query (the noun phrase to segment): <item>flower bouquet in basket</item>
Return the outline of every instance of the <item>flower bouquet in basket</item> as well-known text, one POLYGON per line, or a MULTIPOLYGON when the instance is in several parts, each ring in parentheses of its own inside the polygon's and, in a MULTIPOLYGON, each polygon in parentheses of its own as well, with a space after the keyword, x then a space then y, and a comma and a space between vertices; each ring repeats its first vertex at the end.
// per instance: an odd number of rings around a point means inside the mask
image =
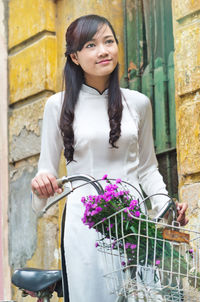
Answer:
POLYGON ((155 270, 154 278, 158 278, 158 271, 161 282, 166 282, 171 278, 171 284, 175 282, 177 287, 177 283, 182 282, 182 279, 186 278, 190 286, 200 287, 200 276, 198 271, 199 265, 199 257, 195 257, 195 252, 187 243, 172 242, 163 238, 163 229, 171 227, 162 221, 158 222, 151 219, 142 212, 141 207, 141 202, 132 196, 126 184, 121 179, 116 179, 114 183, 105 176, 101 179, 107 182, 104 190, 104 194, 100 195, 92 195, 85 197, 81 200, 85 207, 84 217, 82 219, 83 223, 90 228, 95 228, 100 235, 96 243, 97 248, 113 255, 117 255, 120 260, 121 269, 124 273, 128 269, 132 268, 132 271, 136 272, 138 266, 149 268, 150 267, 155 270))

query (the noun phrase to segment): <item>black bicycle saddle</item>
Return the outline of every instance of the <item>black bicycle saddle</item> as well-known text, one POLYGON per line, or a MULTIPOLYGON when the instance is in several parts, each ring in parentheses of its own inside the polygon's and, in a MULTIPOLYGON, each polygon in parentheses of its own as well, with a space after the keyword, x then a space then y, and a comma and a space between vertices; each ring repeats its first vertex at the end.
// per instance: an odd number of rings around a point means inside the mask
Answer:
POLYGON ((59 270, 44 270, 33 268, 21 268, 23 269, 19 269, 15 270, 12 276, 12 283, 16 286, 22 289, 30 291, 37 292, 43 290, 56 283, 57 284, 62 285, 62 278, 61 271, 59 270))

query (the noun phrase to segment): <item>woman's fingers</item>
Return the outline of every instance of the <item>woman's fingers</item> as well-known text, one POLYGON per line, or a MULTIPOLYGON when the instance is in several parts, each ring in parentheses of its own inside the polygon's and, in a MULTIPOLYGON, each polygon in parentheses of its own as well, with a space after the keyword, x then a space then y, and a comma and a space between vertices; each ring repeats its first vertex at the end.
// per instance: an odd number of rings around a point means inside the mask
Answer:
POLYGON ((36 177, 33 181, 33 183, 32 188, 34 193, 41 198, 48 198, 49 196, 48 192, 47 191, 43 182, 42 178, 36 177))
POLYGON ((53 190, 53 194, 57 192, 57 193, 61 193, 62 191, 62 189, 58 187, 57 179, 52 175, 50 174, 48 174, 48 178, 51 184, 53 190))
POLYGON ((177 204, 177 208, 178 214, 177 221, 183 226, 187 224, 189 220, 186 216, 186 213, 185 213, 188 207, 188 204, 186 203, 179 203, 177 204))
POLYGON ((56 178, 52 175, 48 173, 43 173, 41 174, 40 174, 34 178, 33 179, 31 184, 33 192, 37 194, 40 198, 50 198, 48 197, 55 195, 53 194, 59 190, 56 180, 56 178))

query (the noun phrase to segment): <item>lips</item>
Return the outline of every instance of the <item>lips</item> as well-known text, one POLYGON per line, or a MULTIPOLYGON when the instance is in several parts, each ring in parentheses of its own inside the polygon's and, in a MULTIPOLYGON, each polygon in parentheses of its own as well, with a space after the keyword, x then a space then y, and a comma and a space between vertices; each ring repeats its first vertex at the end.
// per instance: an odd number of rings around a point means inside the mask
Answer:
POLYGON ((102 60, 96 63, 99 64, 105 64, 110 62, 112 60, 110 59, 106 59, 102 60))

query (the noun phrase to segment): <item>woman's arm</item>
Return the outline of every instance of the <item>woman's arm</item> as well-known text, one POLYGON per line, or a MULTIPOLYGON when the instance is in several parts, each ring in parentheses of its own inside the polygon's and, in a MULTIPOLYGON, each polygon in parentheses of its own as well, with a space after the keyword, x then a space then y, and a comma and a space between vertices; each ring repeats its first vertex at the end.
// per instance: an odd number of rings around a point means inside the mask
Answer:
MULTIPOLYGON (((146 97, 144 97, 143 105, 140 109, 140 115, 139 140, 139 174, 138 174, 141 185, 147 195, 151 195, 157 193, 161 193, 168 194, 167 189, 166 191, 166 186, 161 175, 158 170, 158 165, 157 160, 155 155, 153 138, 152 133, 152 110, 150 100, 146 97)), ((177 205, 178 213, 178 221, 182 224, 180 225, 184 225, 189 221, 185 216, 185 212, 187 208, 187 203, 182 203, 177 205)), ((152 198, 152 203, 153 209, 159 211, 162 207, 164 203, 168 200, 168 197, 162 196, 156 196, 152 198)))
POLYGON ((62 189, 59 189, 56 181, 57 173, 59 165, 60 157, 63 146, 62 136, 60 130, 59 126, 59 122, 61 106, 61 93, 58 93, 49 98, 45 106, 43 120, 42 128, 41 147, 41 151, 38 166, 38 172, 31 182, 31 185, 33 193, 33 207, 38 209, 39 205, 44 206, 48 197, 52 196, 55 192, 60 193, 62 189))
MULTIPOLYGON (((152 111, 150 102, 148 98, 144 96, 139 108, 140 110, 140 119, 138 137, 139 151, 139 162, 138 175, 140 183, 143 189, 147 195, 151 195, 157 193, 161 193, 168 194, 167 189, 166 191, 166 186, 161 175, 158 170, 158 165, 157 160, 155 155, 153 138, 152 133, 152 111)), ((153 207, 159 209, 163 206, 161 205, 167 200, 164 197, 162 201, 158 196, 153 199, 153 207)))

